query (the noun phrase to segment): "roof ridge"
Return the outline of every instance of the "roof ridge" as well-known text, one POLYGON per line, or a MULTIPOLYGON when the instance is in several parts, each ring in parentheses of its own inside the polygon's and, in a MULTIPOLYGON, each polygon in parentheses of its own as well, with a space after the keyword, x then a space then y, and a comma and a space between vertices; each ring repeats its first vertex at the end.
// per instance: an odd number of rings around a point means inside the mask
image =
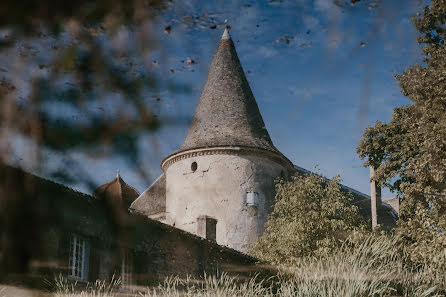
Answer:
POLYGON ((77 194, 79 194, 83 196, 87 196, 90 198, 95 198, 90 194, 88 194, 75 189, 70 187, 66 185, 55 181, 30 172, 20 167, 10 165, 3 162, 0 162, 0 166, 8 167, 12 169, 19 170, 27 174, 42 180, 43 181, 48 182, 55 185, 63 187, 65 189, 77 194))

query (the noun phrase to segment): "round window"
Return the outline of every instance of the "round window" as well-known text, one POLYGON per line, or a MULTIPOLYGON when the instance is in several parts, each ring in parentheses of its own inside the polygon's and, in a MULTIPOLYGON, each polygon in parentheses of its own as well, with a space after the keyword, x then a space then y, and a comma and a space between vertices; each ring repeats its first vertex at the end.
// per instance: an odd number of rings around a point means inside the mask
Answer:
POLYGON ((197 162, 192 162, 191 167, 191 169, 194 173, 196 171, 198 167, 197 162))

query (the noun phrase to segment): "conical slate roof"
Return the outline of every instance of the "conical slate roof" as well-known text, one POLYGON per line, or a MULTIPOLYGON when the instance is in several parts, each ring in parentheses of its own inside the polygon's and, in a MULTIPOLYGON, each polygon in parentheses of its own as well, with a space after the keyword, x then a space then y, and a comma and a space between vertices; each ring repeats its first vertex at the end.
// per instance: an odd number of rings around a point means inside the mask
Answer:
POLYGON ((239 60, 233 43, 226 28, 219 44, 210 67, 209 73, 186 138, 184 144, 176 153, 192 149, 227 146, 238 146, 258 148, 279 153, 272 143, 256 102, 239 60))

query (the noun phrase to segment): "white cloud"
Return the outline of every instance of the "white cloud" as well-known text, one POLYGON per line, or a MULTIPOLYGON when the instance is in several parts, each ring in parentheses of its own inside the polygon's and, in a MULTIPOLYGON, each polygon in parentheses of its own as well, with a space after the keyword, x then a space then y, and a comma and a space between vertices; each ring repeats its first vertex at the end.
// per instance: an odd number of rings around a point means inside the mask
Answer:
POLYGON ((258 51, 261 56, 265 58, 267 58, 275 56, 278 54, 278 51, 275 49, 269 47, 263 46, 261 46, 258 51))
POLYGON ((319 21, 316 17, 309 15, 305 15, 303 18, 303 22, 307 29, 312 29, 316 28, 319 24, 320 23, 319 21))
POLYGON ((316 0, 314 3, 314 7, 316 11, 318 11, 327 18, 329 22, 330 22, 332 26, 334 23, 338 23, 341 21, 342 15, 341 10, 339 6, 334 5, 333 0, 316 0))
POLYGON ((335 7, 332 0, 316 0, 314 4, 316 9, 322 12, 327 12, 331 9, 335 7))

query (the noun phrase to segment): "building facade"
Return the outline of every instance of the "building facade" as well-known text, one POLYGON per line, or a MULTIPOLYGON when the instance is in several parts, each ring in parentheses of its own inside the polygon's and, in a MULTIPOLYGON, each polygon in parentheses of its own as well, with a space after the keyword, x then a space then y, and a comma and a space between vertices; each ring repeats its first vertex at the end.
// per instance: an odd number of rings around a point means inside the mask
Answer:
POLYGON ((75 191, 65 186, 39 177, 0 163, 0 283, 10 283, 42 288, 46 281, 51 281, 59 275, 77 282, 81 287, 98 279, 107 280, 120 278, 122 289, 129 289, 156 285, 167 276, 176 275, 181 277, 192 276, 214 275, 224 271, 230 274, 241 274, 256 271, 255 259, 237 251, 217 244, 214 242, 138 214, 131 214, 122 202, 134 197, 133 189, 118 175, 114 180, 99 188, 93 196, 75 191))

